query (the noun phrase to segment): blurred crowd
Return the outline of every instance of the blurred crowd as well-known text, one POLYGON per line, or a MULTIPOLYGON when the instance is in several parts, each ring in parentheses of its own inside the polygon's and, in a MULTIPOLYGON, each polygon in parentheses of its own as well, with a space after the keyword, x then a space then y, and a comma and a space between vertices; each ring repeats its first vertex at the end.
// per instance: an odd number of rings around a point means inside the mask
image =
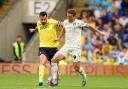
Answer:
POLYGON ((1 9, 5 2, 9 1, 7 0, 0 0, 0 9, 1 9))
MULTIPOLYGON (((83 35, 81 41, 82 39, 82 56, 81 60, 83 63, 100 64, 100 63, 107 64, 128 64, 128 0, 85 0, 85 3, 82 10, 81 10, 79 18, 80 19, 89 24, 95 28, 97 28, 102 31, 106 33, 105 36, 99 34, 95 32, 93 32, 89 30, 83 31, 82 34, 83 35)), ((69 57, 68 59, 70 59, 69 57)))
POLYGON ((87 63, 96 63, 115 64, 127 64, 128 62, 128 0, 86 0, 83 10, 82 9, 80 15, 79 19, 80 19, 94 27, 106 33, 105 36, 99 34, 95 32, 89 31, 90 30, 83 31, 82 42, 82 57, 81 61, 87 63))

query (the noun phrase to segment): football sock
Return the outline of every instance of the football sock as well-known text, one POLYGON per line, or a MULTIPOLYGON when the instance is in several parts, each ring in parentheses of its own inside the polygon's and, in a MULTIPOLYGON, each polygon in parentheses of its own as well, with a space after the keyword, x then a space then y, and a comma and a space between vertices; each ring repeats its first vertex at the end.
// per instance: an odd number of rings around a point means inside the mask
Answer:
POLYGON ((45 67, 44 65, 40 65, 39 68, 39 81, 43 81, 43 79, 45 67))
POLYGON ((52 76, 57 78, 58 67, 57 63, 52 63, 51 66, 51 74, 52 76))
POLYGON ((86 74, 83 68, 80 66, 80 68, 79 72, 83 79, 86 80, 86 74))

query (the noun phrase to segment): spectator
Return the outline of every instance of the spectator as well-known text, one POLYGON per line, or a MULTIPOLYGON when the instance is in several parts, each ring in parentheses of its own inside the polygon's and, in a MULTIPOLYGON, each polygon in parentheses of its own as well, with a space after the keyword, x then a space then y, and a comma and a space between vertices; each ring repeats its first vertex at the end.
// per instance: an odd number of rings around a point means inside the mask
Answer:
POLYGON ((98 10, 99 7, 102 2, 102 0, 86 0, 86 1, 89 5, 89 9, 92 10, 98 10))
POLYGON ((112 51, 112 46, 110 45, 108 41, 106 41, 102 48, 102 57, 105 61, 108 60, 112 51))
POLYGON ((118 49, 117 45, 113 45, 112 52, 111 53, 111 57, 115 60, 113 61, 118 62, 118 56, 120 53, 119 49, 118 49))
POLYGON ((94 11, 94 16, 95 14, 96 19, 98 19, 106 15, 106 13, 103 7, 101 6, 100 5, 99 9, 94 11))
POLYGON ((110 0, 103 0, 101 4, 106 11, 111 5, 111 4, 110 0))
POLYGON ((100 18, 96 20, 96 25, 99 30, 103 31, 103 22, 101 18, 100 18))
POLYGON ((97 51, 95 56, 92 57, 94 63, 102 63, 103 61, 101 57, 101 53, 97 51))
POLYGON ((112 7, 121 8, 121 0, 110 0, 112 1, 111 4, 112 2, 112 7))
POLYGON ((125 63, 125 60, 127 60, 128 50, 127 48, 123 47, 118 57, 118 63, 123 64, 125 63))
POLYGON ((87 18, 88 14, 89 13, 85 10, 83 10, 80 12, 80 17, 78 18, 85 22, 87 18))
POLYGON ((86 51, 86 57, 89 63, 92 63, 92 56, 91 58, 92 54, 92 52, 91 48, 92 50, 92 45, 90 41, 89 41, 87 37, 84 39, 86 39, 84 48, 86 51))
POLYGON ((105 35, 104 40, 106 41, 108 38, 110 34, 111 30, 111 29, 108 24, 104 24, 104 29, 103 29, 106 34, 105 35))
POLYGON ((125 11, 123 16, 119 18, 119 22, 124 26, 128 23, 128 14, 126 14, 125 11))
POLYGON ((96 52, 99 51, 101 53, 102 46, 101 41, 99 37, 98 36, 94 44, 92 44, 93 46, 93 55, 96 55, 96 52))
POLYGON ((123 29, 121 24, 115 24, 113 30, 115 34, 115 38, 118 40, 119 38, 122 39, 122 33, 123 29))
POLYGON ((128 22, 124 28, 123 32, 122 33, 122 39, 123 47, 124 47, 128 48, 128 22))
POLYGON ((128 13, 128 0, 122 0, 121 6, 123 10, 123 11, 128 13))
POLYGON ((123 11, 120 9, 116 7, 113 7, 113 10, 110 12, 109 13, 110 18, 112 18, 114 16, 117 18, 121 17, 122 15, 123 17, 123 11))
POLYGON ((85 22, 89 24, 93 27, 95 28, 96 27, 96 23, 94 15, 89 15, 86 20, 85 22))
POLYGON ((117 45, 117 39, 113 36, 115 35, 113 31, 111 32, 110 33, 110 34, 107 40, 108 41, 110 45, 114 46, 117 45))
POLYGON ((18 36, 17 36, 16 40, 13 44, 12 47, 13 45, 13 52, 15 57, 14 61, 15 59, 15 62, 21 62, 22 61, 22 57, 24 52, 25 43, 24 45, 23 39, 21 35, 20 35, 18 36))

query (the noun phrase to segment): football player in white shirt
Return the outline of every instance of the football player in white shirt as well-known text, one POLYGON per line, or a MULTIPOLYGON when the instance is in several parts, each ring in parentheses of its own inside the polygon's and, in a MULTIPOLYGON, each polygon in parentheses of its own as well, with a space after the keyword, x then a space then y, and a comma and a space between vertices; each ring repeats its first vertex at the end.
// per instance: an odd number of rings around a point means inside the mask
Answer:
POLYGON ((83 27, 84 29, 84 27, 94 31, 98 31, 97 32, 102 34, 104 33, 94 28, 83 22, 82 21, 75 18, 76 13, 74 9, 70 9, 68 10, 67 11, 67 21, 66 19, 63 23, 63 29, 57 39, 55 39, 55 41, 59 41, 65 33, 65 43, 63 47, 55 54, 51 61, 51 73, 52 77, 57 78, 58 67, 57 63, 61 60, 65 58, 69 55, 73 56, 72 57, 73 64, 75 71, 79 72, 83 79, 82 82, 82 86, 85 86, 86 84, 86 79, 87 81, 85 70, 80 66, 81 50, 81 31, 83 27))

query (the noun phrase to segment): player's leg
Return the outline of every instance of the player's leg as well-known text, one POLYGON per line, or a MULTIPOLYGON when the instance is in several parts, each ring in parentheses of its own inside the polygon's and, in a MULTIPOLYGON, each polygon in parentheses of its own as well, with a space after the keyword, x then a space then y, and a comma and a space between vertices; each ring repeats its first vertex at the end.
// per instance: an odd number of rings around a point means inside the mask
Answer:
MULTIPOLYGON (((53 57, 56 53, 58 50, 57 48, 51 48, 49 51, 48 58, 49 63, 50 61, 50 71, 51 69, 51 61, 53 57)), ((57 81, 58 79, 58 74, 57 76, 57 81)), ((51 74, 51 73, 50 72, 50 74, 51 74)))
POLYGON ((53 77, 57 77, 58 69, 58 65, 57 64, 58 62, 66 57, 68 52, 66 48, 66 46, 64 46, 60 49, 61 50, 57 52, 54 56, 51 61, 51 74, 53 77))
POLYGON ((58 68, 58 62, 63 59, 65 58, 65 56, 59 52, 57 52, 54 56, 51 61, 51 75, 56 78, 57 78, 58 68))
POLYGON ((83 67, 80 66, 80 62, 74 62, 73 65, 76 72, 79 72, 82 77, 83 81, 82 79, 82 86, 85 86, 86 84, 87 77, 85 72, 83 68, 83 67))
POLYGON ((43 84, 43 80, 44 74, 45 66, 47 62, 47 58, 45 53, 45 49, 41 48, 39 50, 40 60, 38 73, 39 75, 39 86, 42 86, 43 84))
POLYGON ((72 52, 73 64, 75 71, 79 72, 83 79, 82 84, 82 86, 85 86, 86 84, 86 75, 85 71, 81 65, 80 67, 80 62, 81 54, 81 50, 79 49, 77 49, 72 52))

